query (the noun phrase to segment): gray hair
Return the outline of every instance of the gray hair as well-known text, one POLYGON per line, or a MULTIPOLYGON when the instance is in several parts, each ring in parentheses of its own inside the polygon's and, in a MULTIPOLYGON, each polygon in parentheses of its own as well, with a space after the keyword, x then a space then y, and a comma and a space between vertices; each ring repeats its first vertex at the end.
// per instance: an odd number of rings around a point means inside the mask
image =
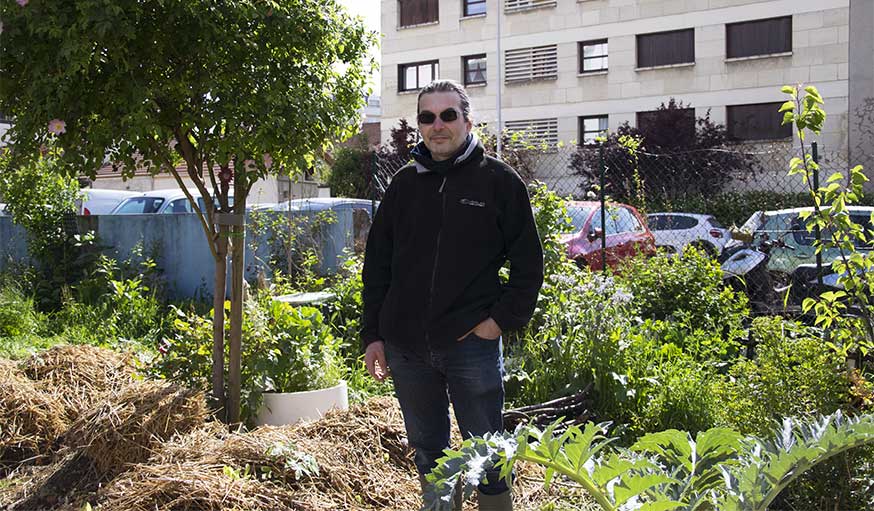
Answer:
POLYGON ((440 92, 454 92, 459 96, 462 116, 465 120, 469 120, 471 109, 470 99, 463 85, 453 80, 444 79, 442 80, 436 80, 431 82, 421 89, 417 98, 417 114, 419 114, 421 97, 426 94, 440 92))

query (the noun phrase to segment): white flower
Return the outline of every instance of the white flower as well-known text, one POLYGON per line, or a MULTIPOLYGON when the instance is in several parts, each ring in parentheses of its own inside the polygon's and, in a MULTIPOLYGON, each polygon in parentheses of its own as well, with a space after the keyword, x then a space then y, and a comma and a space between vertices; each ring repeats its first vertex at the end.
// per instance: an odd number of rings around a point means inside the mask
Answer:
MULTIPOLYGON (((66 132, 66 124, 63 120, 57 119, 52 119, 48 124, 48 131, 54 135, 58 135, 66 132)), ((28 0, 24 0, 26 4, 27 1, 28 0)))

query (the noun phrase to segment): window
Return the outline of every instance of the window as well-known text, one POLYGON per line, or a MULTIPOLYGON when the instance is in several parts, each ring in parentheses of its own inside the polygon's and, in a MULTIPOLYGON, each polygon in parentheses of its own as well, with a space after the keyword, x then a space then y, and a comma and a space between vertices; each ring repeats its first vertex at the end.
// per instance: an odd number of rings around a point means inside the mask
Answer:
POLYGON ((468 56, 462 58, 463 63, 464 83, 465 85, 486 84, 487 80, 486 73, 486 55, 484 54, 468 56))
POLYGON ((545 145, 552 148, 558 144, 558 122, 556 118, 551 119, 539 119, 529 120, 507 121, 504 126, 509 134, 518 133, 523 135, 521 143, 527 143, 535 145, 545 145))
POLYGON ((656 141, 662 141, 666 139, 666 129, 672 130, 668 137, 678 146, 690 145, 694 142, 696 134, 695 108, 674 108, 642 112, 638 112, 636 116, 638 130, 645 139, 656 141))
POLYGON ((726 57, 731 58, 736 58, 792 52, 792 16, 785 17, 736 23, 726 25, 726 57))
POLYGON ((148 197, 138 197, 129 199, 121 204, 117 210, 115 210, 113 214, 147 214, 156 213, 164 202, 164 198, 148 197))
POLYGON ((463 16, 470 16, 484 14, 486 13, 486 0, 463 0, 463 16))
POLYGON ((188 213, 192 212, 189 202, 187 198, 182 198, 171 201, 167 208, 164 209, 164 213, 169 214, 173 214, 188 213))
MULTIPOLYGON (((606 228, 603 233, 607 236, 629 232, 640 232, 644 230, 643 226, 634 214, 630 210, 625 207, 619 206, 608 206, 605 216, 606 228)), ((601 229, 601 210, 599 207, 593 216, 590 226, 590 230, 601 229)))
POLYGON ((432 61, 399 65, 399 91, 409 91, 418 90, 437 78, 439 66, 438 61, 432 61))
POLYGON ((579 118, 580 141, 584 144, 594 143, 598 137, 603 136, 608 129, 608 116, 604 115, 599 116, 587 116, 579 118))
POLYGON ((769 140, 792 138, 792 124, 782 125, 783 114, 779 112, 782 102, 727 106, 727 129, 729 138, 736 141, 753 140, 769 140))
POLYGON ((509 50, 505 51, 505 84, 536 80, 556 79, 558 66, 557 53, 557 45, 542 46, 509 50))
POLYGON ((694 38, 694 28, 674 31, 637 35, 637 67, 641 68, 689 63, 695 63, 694 38))
POLYGON ((429 23, 439 22, 439 0, 399 0, 400 22, 400 27, 406 27, 429 23))
POLYGON ((567 213, 571 220, 573 227, 573 232, 580 232, 583 228, 587 219, 588 219, 594 208, 591 207, 587 208, 586 207, 567 205, 567 213))
POLYGON ((509 13, 544 7, 555 7, 557 4, 557 0, 504 0, 504 9, 505 13, 509 13))
POLYGON ((633 232, 640 232, 644 230, 643 226, 636 216, 632 212, 631 210, 625 207, 620 207, 613 218, 616 225, 616 230, 618 233, 633 232))
POLYGON ((608 44, 606 38, 601 40, 589 41, 579 43, 580 64, 580 73, 584 73, 604 71, 608 70, 608 44))
POLYGON ((648 226, 651 231, 675 230, 686 229, 692 229, 698 225, 698 220, 693 217, 691 217, 680 215, 653 215, 647 217, 648 226))

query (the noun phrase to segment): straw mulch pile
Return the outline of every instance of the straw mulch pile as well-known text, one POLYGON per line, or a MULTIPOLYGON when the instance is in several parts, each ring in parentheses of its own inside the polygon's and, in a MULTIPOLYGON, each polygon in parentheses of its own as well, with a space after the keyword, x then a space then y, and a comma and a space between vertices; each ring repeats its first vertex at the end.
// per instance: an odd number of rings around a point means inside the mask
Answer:
POLYGON ((57 346, 32 356, 22 363, 22 371, 32 380, 42 382, 46 389, 55 389, 57 395, 63 402, 71 422, 76 420, 81 413, 89 409, 97 403, 104 401, 104 393, 118 390, 132 381, 132 375, 136 370, 135 360, 132 355, 87 345, 57 346))
POLYGON ((266 509, 288 509, 312 511, 367 509, 418 509, 418 487, 410 451, 407 447, 400 411, 392 399, 378 398, 344 411, 329 412, 322 420, 293 426, 260 428, 248 433, 227 433, 219 426, 211 425, 168 443, 145 464, 137 466, 114 481, 103 493, 100 511, 211 510, 234 508, 245 510, 266 509), (318 466, 318 474, 295 473, 308 456, 313 456, 318 466), (236 477, 227 473, 246 474, 248 465, 248 477, 236 477), (267 480, 259 480, 264 473, 269 473, 267 480), (258 503, 266 498, 273 504, 258 503))
POLYGON ((203 392, 165 382, 147 381, 133 381, 119 390, 104 394, 104 401, 81 416, 64 435, 62 440, 66 449, 84 452, 92 461, 99 478, 111 477, 123 471, 127 465, 146 461, 156 447, 178 433, 186 433, 204 424, 208 413, 203 392))
POLYGON ((4 363, 0 376, 0 476, 2 476, 22 461, 29 459, 37 461, 49 453, 55 440, 67 429, 66 412, 62 404, 52 392, 48 392, 40 383, 31 381, 22 373, 15 371, 12 364, 4 363))
MULTIPOLYGON (((414 510, 420 508, 419 489, 411 452, 407 445, 400 410, 393 398, 376 398, 348 410, 331 412, 322 420, 293 426, 260 428, 248 433, 228 433, 220 426, 211 424, 169 442, 146 463, 134 466, 101 491, 99 511, 239 510, 282 509, 309 511, 414 510), (306 454, 313 456, 318 465, 318 474, 295 473, 295 467, 306 454)), ((543 491, 543 470, 521 465, 515 489, 517 509, 540 509, 544 503, 559 500, 543 491)), ((475 510, 475 502, 466 502, 465 509, 475 510)), ((552 493, 568 493, 568 488, 559 488, 552 493)))
MULTIPOLYGON (((10 445, 23 446, 54 464, 40 467, 25 462, 14 469, 15 480, 0 490, 0 509, 12 511, 44 509, 59 511, 77 510, 87 501, 99 511, 256 510, 335 511, 370 510, 413 510, 419 508, 419 488, 398 405, 393 398, 376 398, 345 411, 330 412, 323 420, 286 427, 263 427, 250 432, 229 433, 224 425, 205 421, 207 413, 202 393, 163 382, 137 381, 130 377, 131 363, 123 355, 87 347, 55 349, 19 364, 0 361, 0 453, 10 453, 10 445), (313 458, 319 472, 309 472, 313 458)), ((542 489, 542 470, 521 465, 514 490, 517 509, 533 510, 573 490, 556 485, 549 496, 542 489)), ((475 509, 475 502, 466 502, 465 510, 475 509)))
POLYGON ((58 346, 31 357, 20 363, 0 359, 0 476, 9 472, 22 462, 41 463, 48 461, 48 456, 59 447, 57 440, 82 413, 104 397, 105 393, 130 382, 134 368, 131 357, 91 346, 58 346))

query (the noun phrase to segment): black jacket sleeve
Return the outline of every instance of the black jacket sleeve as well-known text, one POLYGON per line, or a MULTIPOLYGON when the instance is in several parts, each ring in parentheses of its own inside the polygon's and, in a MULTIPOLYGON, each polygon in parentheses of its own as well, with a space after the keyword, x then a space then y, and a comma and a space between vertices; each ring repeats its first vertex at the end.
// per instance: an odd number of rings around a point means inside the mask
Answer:
POLYGON ((390 185, 383 200, 378 208, 369 232, 365 252, 365 257, 362 275, 363 284, 362 297, 363 306, 360 335, 363 347, 367 347, 371 343, 381 339, 379 332, 379 314, 384 300, 389 288, 392 276, 391 266, 393 249, 393 214, 397 193, 394 186, 390 185))
POLYGON ((511 182, 507 188, 505 207, 500 219, 500 225, 504 239, 504 244, 510 264, 509 282, 505 287, 499 300, 491 307, 490 315, 503 331, 521 328, 531 319, 543 280, 543 253, 534 218, 527 189, 524 183, 515 173, 511 172, 511 182))

